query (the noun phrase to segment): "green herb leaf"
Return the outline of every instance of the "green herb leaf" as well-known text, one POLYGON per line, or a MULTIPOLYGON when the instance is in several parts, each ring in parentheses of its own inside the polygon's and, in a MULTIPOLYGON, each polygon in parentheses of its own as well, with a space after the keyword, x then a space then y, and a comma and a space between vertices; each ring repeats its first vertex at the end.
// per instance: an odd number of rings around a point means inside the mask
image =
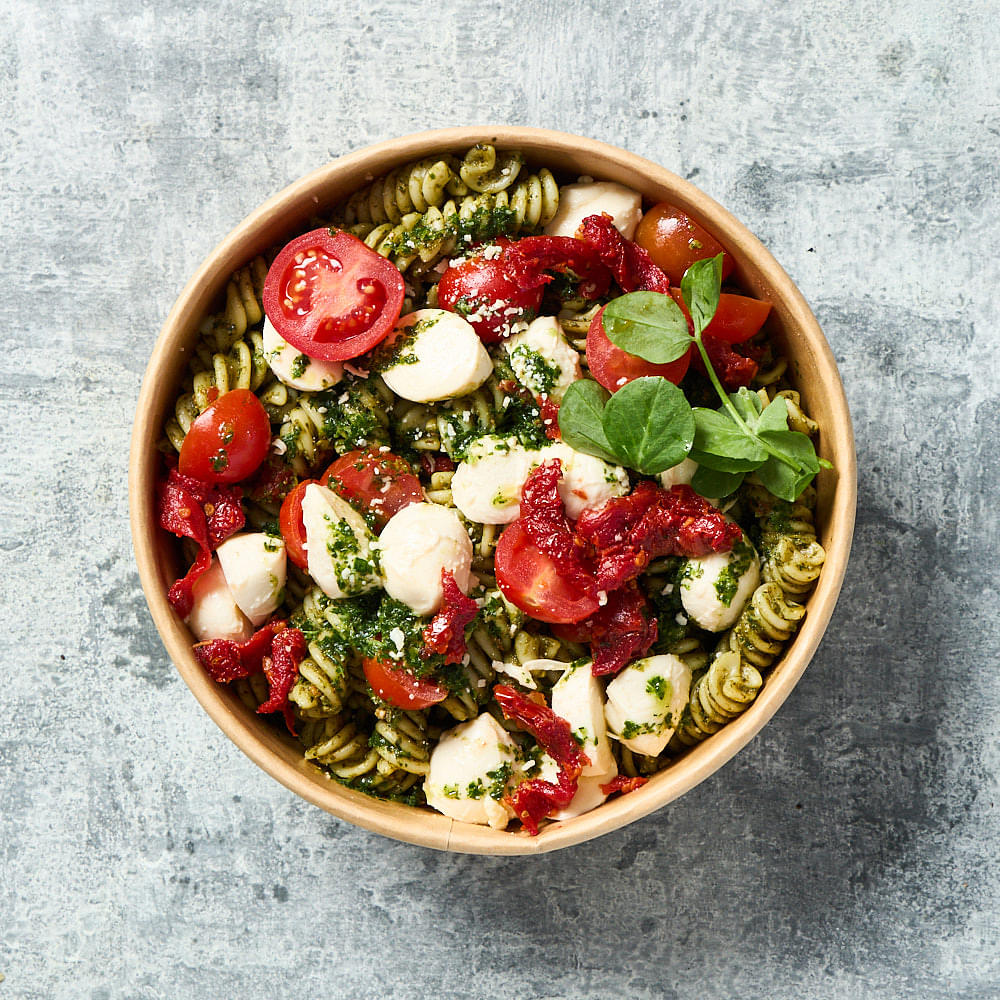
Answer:
POLYGON ((607 438, 602 423, 602 417, 609 394, 596 381, 586 379, 573 382, 567 389, 558 411, 558 421, 562 438, 568 445, 576 450, 616 464, 619 460, 607 438))
POLYGON ((606 438, 623 463, 645 475, 652 475, 678 464, 687 456, 695 436, 695 421, 683 391, 661 376, 646 376, 631 381, 615 393, 605 405, 602 421, 606 438))
POLYGON ((700 496, 716 499, 728 496, 737 490, 745 477, 746 473, 742 472, 730 473, 699 466, 692 479, 691 486, 700 496))
POLYGON ((757 424, 757 433, 788 431, 787 416, 787 405, 784 397, 778 396, 765 408, 757 424))
POLYGON ((602 321, 605 332, 612 343, 629 353, 658 364, 671 362, 681 357, 690 349, 691 341, 687 320, 680 308, 668 294, 649 291, 637 291, 620 296, 609 303, 602 314, 602 321))
POLYGON ((751 430, 756 430, 759 418, 764 408, 763 404, 758 394, 742 386, 737 393, 730 394, 730 399, 740 416, 751 430))
POLYGON ((763 432, 761 436, 775 452, 795 462, 798 467, 794 468, 778 457, 773 455, 755 471, 764 487, 779 498, 791 502, 797 498, 819 470, 820 464, 811 441, 808 436, 800 432, 785 430, 763 432))
POLYGON ((748 435, 727 413, 703 408, 694 408, 692 412, 695 420, 695 434, 691 457, 701 464, 720 471, 730 472, 753 471, 767 458, 767 451, 756 437, 748 435))
POLYGON ((721 253, 715 257, 697 261, 688 268, 681 281, 681 292, 690 312, 694 326, 695 334, 700 336, 709 324, 717 309, 720 296, 723 255, 721 253))

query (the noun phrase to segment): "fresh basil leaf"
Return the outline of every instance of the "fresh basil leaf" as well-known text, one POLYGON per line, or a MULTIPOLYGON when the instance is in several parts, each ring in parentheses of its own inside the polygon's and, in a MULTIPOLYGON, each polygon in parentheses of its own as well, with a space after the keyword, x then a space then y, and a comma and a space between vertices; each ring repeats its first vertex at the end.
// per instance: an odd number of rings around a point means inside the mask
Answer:
POLYGON ((650 291, 637 291, 620 296, 609 303, 602 314, 603 327, 610 341, 623 350, 653 363, 667 363, 682 357, 691 347, 691 339, 687 321, 681 309, 668 294, 650 291))
POLYGON ((602 426, 602 415, 609 394, 595 380, 583 379, 572 383, 567 389, 558 411, 558 422, 562 438, 568 445, 576 450, 616 464, 619 460, 613 451, 602 426))
POLYGON ((696 335, 700 335, 708 326, 718 307, 721 286, 723 253, 714 257, 697 261, 689 267, 682 278, 681 285, 682 296, 690 311, 696 335))
POLYGON ((692 479, 691 486, 700 496, 716 499, 728 496, 734 492, 741 484, 746 474, 745 472, 737 472, 733 473, 710 469, 704 466, 699 466, 692 479))
POLYGON ((759 418, 764 408, 761 400, 757 393, 753 392, 742 386, 737 393, 730 394, 730 399, 739 414, 751 430, 756 430, 759 418))
POLYGON ((767 452, 756 438, 748 435, 724 412, 701 408, 693 408, 695 427, 694 450, 724 459, 736 460, 739 464, 734 467, 705 463, 722 471, 750 471, 767 458, 767 452))
POLYGON ((761 436, 779 456, 772 455, 757 470, 757 475, 766 489, 783 500, 794 501, 819 471, 820 464, 811 441, 808 436, 800 432, 786 430, 762 432, 761 436), (782 456, 796 463, 794 467, 783 460, 782 456))
POLYGON ((682 390, 663 377, 647 376, 632 380, 613 395, 604 408, 602 423, 607 439, 624 464, 646 475, 652 475, 678 464, 688 455, 695 433, 695 424, 691 409, 682 390))
POLYGON ((784 397, 778 396, 766 407, 761 415, 756 429, 759 433, 788 431, 787 419, 787 405, 784 397))

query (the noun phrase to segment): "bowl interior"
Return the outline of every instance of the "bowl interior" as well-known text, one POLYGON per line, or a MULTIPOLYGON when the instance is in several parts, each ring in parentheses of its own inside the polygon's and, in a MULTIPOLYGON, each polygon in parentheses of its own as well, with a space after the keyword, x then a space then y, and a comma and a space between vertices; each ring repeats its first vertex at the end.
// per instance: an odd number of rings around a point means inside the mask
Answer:
POLYGON ((499 127, 437 130, 373 145, 335 161, 294 183, 252 213, 209 256, 179 296, 157 340, 144 379, 136 413, 130 461, 130 502, 132 533, 140 576, 150 609, 167 650, 191 691, 226 734, 259 766, 308 801, 358 826, 402 840, 444 850, 494 854, 539 853, 578 843, 619 828, 675 799, 714 772, 750 741, 783 702, 809 662, 830 619, 844 575, 852 537, 856 496, 856 466, 853 433, 843 388, 830 348, 803 297, 771 255, 741 223, 694 186, 652 162, 596 141, 541 129, 499 127), (667 199, 713 232, 734 258, 737 282, 750 293, 773 303, 769 329, 784 350, 807 412, 821 425, 818 452, 835 466, 818 477, 817 530, 828 557, 801 629, 769 675, 756 701, 747 711, 634 792, 573 819, 546 825, 537 837, 459 823, 434 812, 378 800, 339 785, 303 759, 300 746, 243 705, 232 690, 209 679, 192 655, 192 636, 167 603, 165 593, 180 571, 173 542, 158 528, 155 510, 156 446, 197 336, 198 325, 221 295, 232 273, 258 254, 306 229, 311 219, 328 211, 359 187, 396 166, 435 152, 459 152, 479 141, 522 150, 530 161, 573 176, 581 174, 620 182, 641 191, 650 203, 667 199))

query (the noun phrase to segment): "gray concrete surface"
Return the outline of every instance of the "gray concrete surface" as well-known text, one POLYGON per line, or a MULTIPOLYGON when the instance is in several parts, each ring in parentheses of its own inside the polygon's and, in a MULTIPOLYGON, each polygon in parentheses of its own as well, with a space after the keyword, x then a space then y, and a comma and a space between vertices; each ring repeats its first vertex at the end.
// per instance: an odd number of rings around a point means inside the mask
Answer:
POLYGON ((996 997, 1000 995, 998 753, 997 439, 1000 132, 997 7, 990 3, 713 0, 675 6, 646 1, 373 3, 0 0, 0 180, 3 452, 0 461, 0 578, 6 622, 0 646, 0 1000, 329 997, 716 998, 996 997), (126 451, 139 381, 161 320, 197 262, 256 204, 308 169, 373 140, 437 125, 487 122, 548 125, 618 143, 692 178, 759 233, 810 299, 840 361, 858 432, 861 479, 857 540, 841 603, 819 655, 772 725, 719 774, 661 813, 594 843, 534 860, 447 856, 367 835, 305 805, 257 770, 211 724, 169 664, 143 604, 126 522, 126 451))

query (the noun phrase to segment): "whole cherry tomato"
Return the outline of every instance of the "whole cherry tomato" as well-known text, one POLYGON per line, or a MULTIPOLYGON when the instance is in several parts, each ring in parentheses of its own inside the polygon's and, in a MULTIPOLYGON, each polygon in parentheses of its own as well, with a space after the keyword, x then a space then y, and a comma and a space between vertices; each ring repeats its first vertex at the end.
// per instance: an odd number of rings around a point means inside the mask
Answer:
MULTIPOLYGON (((722 245, 701 226, 682 211, 665 202, 656 205, 643 216, 636 231, 635 242, 647 251, 652 259, 667 275, 672 285, 679 285, 685 272, 695 261, 715 256, 725 251, 722 245)), ((733 262, 730 254, 724 254, 722 276, 724 281, 733 271, 733 262)))
POLYGON ((182 443, 178 463, 179 473, 210 483, 235 483, 247 478, 261 465, 268 451, 271 438, 269 417, 254 392, 246 389, 234 389, 220 396, 193 421, 182 443))

